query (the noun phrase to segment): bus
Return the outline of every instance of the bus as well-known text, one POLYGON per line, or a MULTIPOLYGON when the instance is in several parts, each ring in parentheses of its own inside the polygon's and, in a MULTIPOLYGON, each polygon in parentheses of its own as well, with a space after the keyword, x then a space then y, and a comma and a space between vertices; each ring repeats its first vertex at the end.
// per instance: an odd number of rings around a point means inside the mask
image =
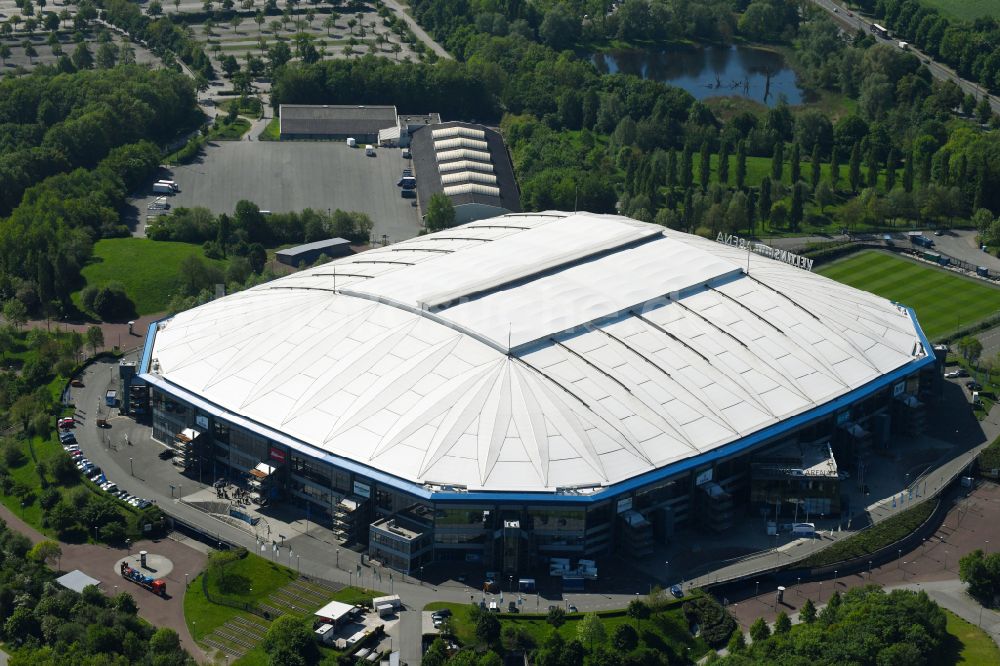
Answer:
POLYGON ((890 35, 887 29, 878 24, 871 24, 871 32, 884 39, 888 39, 890 35))

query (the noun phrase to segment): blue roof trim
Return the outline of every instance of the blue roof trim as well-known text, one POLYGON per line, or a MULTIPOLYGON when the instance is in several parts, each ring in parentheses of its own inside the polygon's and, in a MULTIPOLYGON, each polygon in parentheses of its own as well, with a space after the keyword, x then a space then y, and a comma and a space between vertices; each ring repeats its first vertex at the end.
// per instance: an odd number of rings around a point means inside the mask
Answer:
POLYGON ((140 366, 138 370, 138 374, 147 373, 151 362, 152 352, 159 323, 165 320, 156 320, 150 323, 147 330, 140 362, 140 366))
POLYGON ((209 413, 311 457, 425 500, 450 503, 531 503, 583 505, 605 501, 647 485, 738 453, 807 423, 830 415, 923 368, 936 362, 932 347, 922 330, 912 309, 901 305, 907 310, 924 350, 924 356, 824 404, 701 455, 684 460, 615 484, 589 495, 570 495, 553 493, 483 492, 433 492, 421 485, 401 479, 355 461, 330 454, 275 430, 227 410, 156 375, 147 374, 156 330, 156 322, 150 325, 143 353, 141 376, 147 383, 170 393, 209 413))

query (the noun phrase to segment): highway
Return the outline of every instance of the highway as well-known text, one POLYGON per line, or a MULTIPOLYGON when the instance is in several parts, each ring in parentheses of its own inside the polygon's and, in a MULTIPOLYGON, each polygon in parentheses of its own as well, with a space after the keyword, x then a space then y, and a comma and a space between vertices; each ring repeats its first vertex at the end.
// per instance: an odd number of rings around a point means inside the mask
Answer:
MULTIPOLYGON (((948 67, 935 61, 911 44, 909 50, 923 61, 934 77, 940 80, 950 80, 957 84, 964 93, 972 94, 978 100, 986 93, 994 113, 1000 113, 1000 99, 994 96, 988 95, 982 86, 964 79, 948 67)), ((870 34, 872 22, 854 11, 831 0, 812 0, 813 4, 827 11, 838 24, 851 33, 859 28, 870 34)), ((899 40, 892 38, 887 40, 880 40, 897 46, 899 40)))

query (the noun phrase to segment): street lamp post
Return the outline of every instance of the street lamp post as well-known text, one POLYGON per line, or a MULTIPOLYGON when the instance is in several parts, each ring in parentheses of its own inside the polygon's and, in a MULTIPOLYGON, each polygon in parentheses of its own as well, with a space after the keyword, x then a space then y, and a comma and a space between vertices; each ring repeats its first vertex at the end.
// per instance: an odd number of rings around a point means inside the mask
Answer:
POLYGON ((822 600, 822 586, 823 582, 821 581, 819 581, 819 597, 818 599, 820 603, 822 600))
POLYGON ((131 457, 129 458, 130 466, 130 473, 132 477, 136 476, 134 475, 133 458, 131 457))
POLYGON ((835 570, 835 575, 834 584, 835 588, 836 588, 838 584, 839 574, 838 576, 839 572, 838 570, 835 570))
POLYGON ((901 549, 897 549, 898 556, 897 559, 897 568, 900 568, 901 556, 901 549))
POLYGON ((758 596, 759 592, 759 581, 756 581, 755 584, 755 597, 758 596))
POLYGON ((339 560, 340 548, 336 549, 336 566, 339 570, 339 560))
POLYGON ((873 561, 869 560, 868 565, 868 579, 870 582, 871 576, 872 562, 873 561))

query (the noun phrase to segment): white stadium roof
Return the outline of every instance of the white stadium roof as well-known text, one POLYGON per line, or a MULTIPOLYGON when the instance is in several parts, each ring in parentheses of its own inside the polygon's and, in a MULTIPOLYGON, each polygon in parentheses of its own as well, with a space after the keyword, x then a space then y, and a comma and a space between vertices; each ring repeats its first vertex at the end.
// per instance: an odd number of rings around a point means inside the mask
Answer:
POLYGON ((708 453, 844 397, 890 374, 909 373, 928 358, 923 339, 909 311, 884 299, 772 259, 751 255, 738 248, 621 217, 579 213, 506 214, 337 260, 210 302, 160 323, 150 353, 150 380, 198 396, 241 423, 251 423, 412 484, 475 491, 553 492, 562 489, 598 489, 708 453))

